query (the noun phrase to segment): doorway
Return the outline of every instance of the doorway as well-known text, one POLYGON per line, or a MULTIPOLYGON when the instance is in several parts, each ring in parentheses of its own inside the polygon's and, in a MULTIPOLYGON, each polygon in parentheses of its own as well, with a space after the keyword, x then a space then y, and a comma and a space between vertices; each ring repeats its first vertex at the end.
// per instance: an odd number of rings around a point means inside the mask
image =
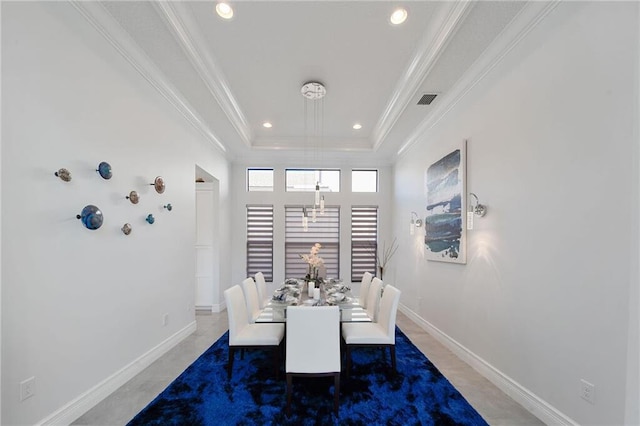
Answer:
POLYGON ((223 305, 220 300, 219 235, 219 181, 215 177, 196 165, 195 179, 196 203, 196 238, 195 253, 196 257, 195 298, 195 311, 218 312, 222 311, 223 305))

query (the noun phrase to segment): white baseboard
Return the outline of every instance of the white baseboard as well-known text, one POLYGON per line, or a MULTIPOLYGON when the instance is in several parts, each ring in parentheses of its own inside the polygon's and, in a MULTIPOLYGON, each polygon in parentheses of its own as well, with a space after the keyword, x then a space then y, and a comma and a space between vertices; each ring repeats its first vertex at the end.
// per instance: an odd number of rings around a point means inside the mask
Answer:
POLYGON ((211 311, 217 313, 222 312, 226 310, 226 304, 223 300, 223 302, 216 304, 213 305, 211 311))
POLYGON ((577 426, 577 423, 531 392, 512 379, 501 372, 481 358, 417 314, 405 305, 399 304, 399 310, 403 313, 474 369, 543 422, 547 424, 573 426, 577 426))
POLYGON ((84 393, 39 422, 38 425, 68 425, 84 414, 159 358, 191 334, 196 331, 197 326, 195 321, 194 321, 165 340, 123 368, 84 393))
POLYGON ((217 313, 222 312, 227 309, 226 308, 226 304, 227 303, 223 302, 222 303, 210 305, 196 305, 196 311, 202 312, 206 312, 217 313))

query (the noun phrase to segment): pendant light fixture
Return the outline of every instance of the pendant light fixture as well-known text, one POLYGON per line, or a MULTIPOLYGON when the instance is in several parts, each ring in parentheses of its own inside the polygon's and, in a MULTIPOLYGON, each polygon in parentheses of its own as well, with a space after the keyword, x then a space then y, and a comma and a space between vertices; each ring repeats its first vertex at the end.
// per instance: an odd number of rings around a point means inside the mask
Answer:
POLYGON ((308 231, 308 219, 306 207, 303 207, 302 224, 303 231, 306 232, 308 231))
MULTIPOLYGON (((304 114, 305 126, 305 136, 308 136, 307 126, 308 119, 307 114, 309 110, 308 105, 309 101, 313 103, 313 140, 314 150, 316 154, 319 152, 315 142, 322 139, 318 137, 319 130, 322 126, 323 116, 322 118, 323 108, 323 99, 326 94, 326 88, 322 83, 315 81, 308 81, 301 86, 301 93, 305 100, 304 114)), ((311 212, 311 219, 314 224, 317 219, 317 211, 319 207, 321 216, 324 214, 324 197, 320 192, 320 182, 318 179, 315 184, 314 203, 311 212)), ((306 206, 303 210, 303 230, 307 232, 308 226, 308 216, 306 206)), ((305 143, 305 149, 308 144, 308 139, 305 143)), ((314 158, 317 160, 317 154, 314 158)))

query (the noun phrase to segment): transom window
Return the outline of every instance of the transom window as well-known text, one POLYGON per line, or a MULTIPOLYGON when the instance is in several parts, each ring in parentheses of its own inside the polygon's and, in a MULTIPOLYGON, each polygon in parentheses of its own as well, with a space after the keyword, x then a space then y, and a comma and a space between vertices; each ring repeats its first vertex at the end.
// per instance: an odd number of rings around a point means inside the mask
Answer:
POLYGON ((248 168, 247 171, 247 186, 248 191, 274 191, 274 169, 258 168, 248 168))
POLYGON ((352 170, 352 192, 378 192, 378 170, 352 170))
POLYGON ((317 182, 319 184, 321 192, 340 192, 340 170, 308 169, 285 169, 286 192, 304 192, 315 191, 317 182))

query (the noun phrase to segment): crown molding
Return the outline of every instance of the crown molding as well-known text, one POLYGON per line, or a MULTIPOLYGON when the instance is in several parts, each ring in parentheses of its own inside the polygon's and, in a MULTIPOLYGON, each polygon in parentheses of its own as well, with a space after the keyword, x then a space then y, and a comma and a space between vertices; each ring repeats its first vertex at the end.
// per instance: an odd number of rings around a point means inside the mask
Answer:
POLYGON ((447 14, 443 19, 438 31, 434 37, 431 33, 425 34, 414 56, 398 82, 381 116, 372 132, 372 145, 374 150, 378 149, 409 103, 422 83, 425 77, 431 70, 449 42, 458 30, 464 19, 475 3, 471 1, 463 1, 461 2, 448 2, 444 3, 450 9, 442 13, 447 14))
POLYGON ((479 82, 483 80, 495 66, 499 64, 506 55, 526 37, 528 33, 532 30, 559 4, 561 0, 554 0, 547 2, 529 1, 512 21, 461 78, 447 95, 445 95, 435 107, 430 115, 418 125, 397 152, 397 156, 400 157, 432 128, 474 88, 479 82))
POLYGON ((251 146, 252 134, 246 117, 235 98, 227 81, 221 69, 207 47, 203 37, 196 22, 184 3, 176 2, 160 1, 162 2, 153 2, 153 6, 162 18, 174 37, 212 95, 216 100, 245 145, 251 146))
POLYGON ((194 109, 140 48, 99 2, 72 0, 71 4, 89 24, 93 26, 139 74, 171 104, 190 124, 214 145, 222 154, 227 154, 227 149, 194 109))
POLYGON ((256 138, 253 143, 252 148, 263 150, 283 150, 317 152, 335 151, 336 152, 372 152, 372 149, 367 139, 363 138, 343 139, 345 138, 309 138, 304 145, 300 143, 300 138, 292 137, 270 138, 272 137, 263 137, 261 138, 256 138))

